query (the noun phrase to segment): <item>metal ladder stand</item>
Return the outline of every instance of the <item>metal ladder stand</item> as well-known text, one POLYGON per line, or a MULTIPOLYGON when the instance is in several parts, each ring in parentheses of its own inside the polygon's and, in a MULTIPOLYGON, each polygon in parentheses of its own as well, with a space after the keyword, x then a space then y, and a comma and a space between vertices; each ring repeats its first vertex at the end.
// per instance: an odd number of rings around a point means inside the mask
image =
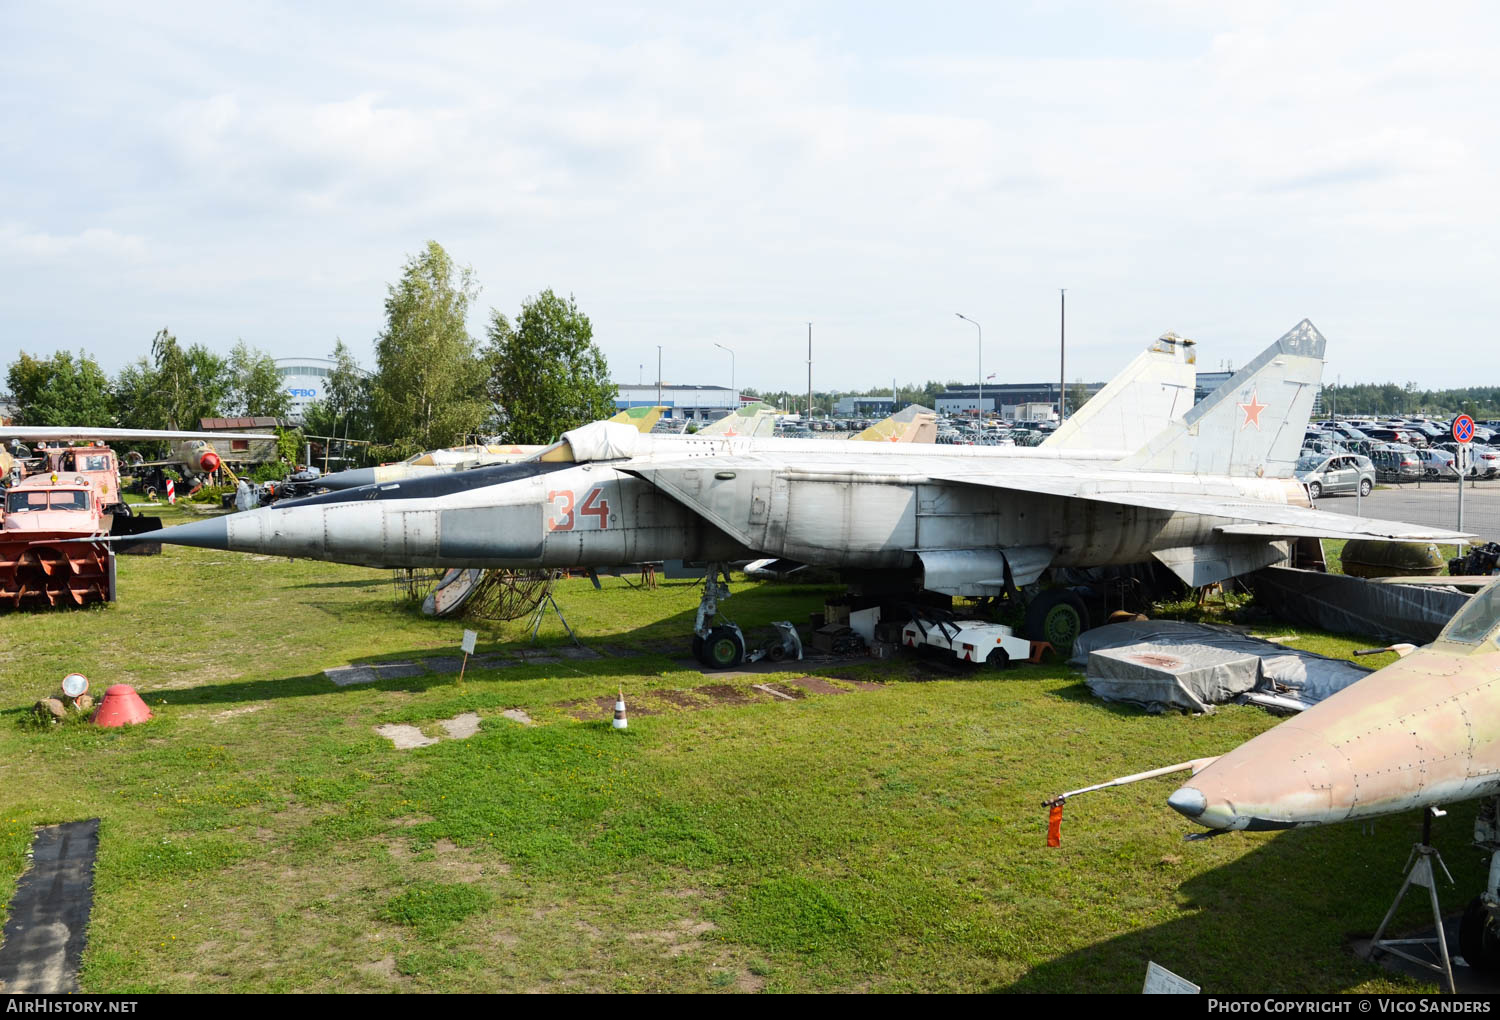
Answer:
POLYGON ((1413 846, 1407 862, 1405 881, 1371 941, 1370 952, 1372 959, 1377 951, 1383 951, 1435 972, 1445 979, 1448 993, 1456 993, 1451 961, 1444 931, 1443 918, 1440 910, 1432 862, 1435 858, 1451 885, 1454 881, 1438 850, 1430 844, 1432 819, 1446 815, 1445 811, 1434 807, 1424 811, 1422 841, 1413 846), (1383 935, 1407 892, 1414 885, 1425 886, 1429 892, 1436 933, 1435 938, 1383 939, 1383 935), (1412 955, 1400 947, 1427 947, 1427 959, 1412 955), (1433 955, 1431 948, 1435 943, 1438 953, 1433 955))

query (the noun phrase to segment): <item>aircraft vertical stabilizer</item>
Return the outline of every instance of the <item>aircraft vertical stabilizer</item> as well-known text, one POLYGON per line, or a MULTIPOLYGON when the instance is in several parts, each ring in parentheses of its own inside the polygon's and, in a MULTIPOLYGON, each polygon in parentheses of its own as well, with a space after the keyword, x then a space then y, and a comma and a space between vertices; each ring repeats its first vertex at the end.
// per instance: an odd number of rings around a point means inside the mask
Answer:
POLYGON ((1040 445, 1051 448, 1136 450, 1173 423, 1180 421, 1193 405, 1196 376, 1195 343, 1169 332, 1154 342, 1040 445))
POLYGON ((1321 378, 1326 341, 1309 320, 1304 319, 1188 412, 1182 422, 1165 428, 1141 449, 1120 463, 1121 468, 1164 472, 1276 478, 1291 477, 1298 456, 1321 378))

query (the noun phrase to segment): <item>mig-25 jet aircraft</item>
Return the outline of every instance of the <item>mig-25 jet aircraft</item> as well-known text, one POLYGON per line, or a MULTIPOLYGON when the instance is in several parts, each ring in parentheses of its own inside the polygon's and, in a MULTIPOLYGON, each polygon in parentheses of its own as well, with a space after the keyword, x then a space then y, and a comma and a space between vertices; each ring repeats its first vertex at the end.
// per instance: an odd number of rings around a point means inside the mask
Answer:
MULTIPOLYGON (((1305 319, 1184 416, 1127 457, 1068 449, 956 447, 898 444, 650 436, 604 421, 575 430, 530 461, 316 496, 157 532, 152 538, 167 543, 385 567, 603 567, 670 559, 719 563, 774 556, 826 567, 891 592, 996 595, 1036 581, 1049 567, 1124 565, 1159 560, 1191 586, 1209 584, 1286 558, 1286 538, 1304 536, 1453 542, 1464 537, 1447 531, 1316 511, 1292 473, 1323 365, 1324 337, 1305 319)), ((694 645, 714 650, 705 663, 723 668, 739 662, 745 649, 737 627, 711 625, 722 588, 709 584, 700 607, 694 645)))

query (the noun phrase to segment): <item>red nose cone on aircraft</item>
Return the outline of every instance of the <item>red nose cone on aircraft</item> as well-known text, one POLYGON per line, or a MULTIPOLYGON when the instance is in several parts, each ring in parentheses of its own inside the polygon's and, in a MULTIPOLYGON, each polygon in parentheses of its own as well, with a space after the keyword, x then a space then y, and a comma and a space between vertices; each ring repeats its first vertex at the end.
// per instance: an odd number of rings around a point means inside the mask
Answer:
POLYGON ((216 453, 210 451, 204 453, 200 460, 200 467, 205 472, 212 472, 220 466, 221 461, 216 453))
POLYGON ((116 684, 107 689, 102 700, 91 721, 98 726, 115 727, 147 721, 152 717, 150 710, 132 686, 125 684, 116 684))

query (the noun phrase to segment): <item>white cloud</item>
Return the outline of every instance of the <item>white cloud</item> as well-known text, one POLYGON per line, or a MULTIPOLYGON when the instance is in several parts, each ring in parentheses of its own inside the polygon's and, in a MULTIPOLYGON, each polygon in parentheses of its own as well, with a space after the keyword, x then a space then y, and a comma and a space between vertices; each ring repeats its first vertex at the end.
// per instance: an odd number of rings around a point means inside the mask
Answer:
MULTIPOLYGON (((63 259, 86 252, 135 260, 129 280, 92 280, 114 317, 77 323, 86 332, 169 320, 210 340, 326 345, 336 333, 359 345, 378 330, 383 286, 425 238, 435 237, 480 273, 486 300, 512 313, 521 297, 547 286, 577 292, 610 356, 627 367, 664 342, 679 380, 721 374, 715 339, 763 353, 740 361, 742 382, 793 385, 805 320, 820 321, 821 377, 854 385, 971 373, 967 334, 951 322, 954 309, 982 319, 1008 374, 1051 377, 1057 286, 1069 285, 1078 372, 1101 378, 1168 326, 1204 340, 1206 360, 1243 359, 1305 313, 1329 333, 1336 362, 1342 334, 1397 358, 1440 306, 1453 334, 1483 330, 1482 309, 1450 298, 1486 286, 1500 215, 1491 191, 1494 18, 1485 7, 1159 3, 1081 8, 1066 34, 1011 48, 955 33, 937 48, 897 16, 872 10, 853 44, 831 8, 716 19, 698 9, 462 8, 420 13, 152 10, 133 23, 105 8, 25 27, 90 56, 73 78, 58 77, 41 58, 0 73, 6 91, 42 96, 43 113, 21 132, 28 153, 66 151, 55 166, 12 159, 7 182, 28 212, 0 234, 0 252, 63 259)), ((67 270, 34 268, 27 293, 7 301, 15 347, 52 327, 67 270)), ((929 12, 960 25, 980 9, 929 12)), ((1038 31, 1024 10, 1014 28, 1038 31)))

